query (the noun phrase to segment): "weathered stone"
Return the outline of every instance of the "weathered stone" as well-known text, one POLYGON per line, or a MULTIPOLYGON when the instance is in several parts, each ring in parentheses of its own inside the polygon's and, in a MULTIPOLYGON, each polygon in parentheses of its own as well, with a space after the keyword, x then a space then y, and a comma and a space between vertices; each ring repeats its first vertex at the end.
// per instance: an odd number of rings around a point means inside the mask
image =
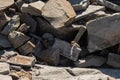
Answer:
POLYGON ((0 79, 3 80, 12 80, 12 77, 7 75, 0 75, 0 79))
POLYGON ((89 6, 90 2, 89 0, 69 0, 73 7, 75 11, 83 10, 87 8, 89 6))
POLYGON ((19 26, 20 24, 20 20, 19 15, 14 15, 16 16, 13 16, 9 23, 8 23, 2 31, 1 34, 7 35, 11 32, 16 30, 19 26))
POLYGON ((22 66, 27 67, 32 67, 35 63, 35 58, 31 57, 24 56, 20 55, 15 55, 17 56, 14 56, 10 58, 9 58, 7 62, 11 64, 22 66))
POLYGON ((50 64, 50 65, 55 65, 55 66, 58 65, 59 62, 60 52, 58 49, 50 48, 49 49, 41 50, 41 52, 38 52, 39 51, 39 48, 38 48, 39 46, 37 46, 35 52, 37 58, 37 57, 43 61, 48 63, 48 64, 50 64), (38 50, 37 50, 38 49, 38 50))
POLYGON ((30 27, 31 26, 29 26, 24 23, 16 30, 20 32, 26 33, 30 27))
POLYGON ((14 47, 14 48, 18 48, 19 47, 29 40, 31 38, 20 32, 14 31, 12 32, 8 35, 8 37, 10 41, 14 47))
POLYGON ((12 47, 12 46, 9 41, 7 37, 2 35, 0 35, 0 48, 8 48, 12 47))
MULTIPOLYGON (((113 10, 120 12, 120 6, 111 2, 107 0, 97 0, 97 4, 98 2, 99 4, 107 7, 113 10)), ((115 0, 114 0, 114 1, 118 2, 115 0)))
POLYGON ((80 14, 77 15, 74 21, 77 21, 90 15, 96 12, 103 10, 105 10, 105 7, 103 6, 90 5, 89 6, 85 11, 80 14))
POLYGON ((84 59, 80 59, 79 61, 74 62, 74 64, 78 67, 98 67, 103 65, 104 63, 105 65, 106 59, 104 57, 96 56, 92 56, 94 55, 90 56, 89 56, 84 59))
POLYGON ((35 33, 36 32, 37 22, 30 16, 26 14, 20 14, 20 17, 21 23, 26 23, 26 25, 30 26, 29 32, 31 33, 35 33))
POLYGON ((66 0, 49 0, 42 9, 42 13, 43 17, 51 23, 51 25, 55 26, 53 27, 56 28, 60 28, 70 24, 74 19, 76 15, 70 3, 66 0))
POLYGON ((114 14, 110 16, 102 17, 104 18, 99 18, 88 23, 87 26, 89 40, 88 47, 89 52, 92 52, 105 49, 106 48, 113 46, 119 43, 120 43, 120 34, 119 36, 120 32, 120 26, 119 28, 120 23, 119 25, 120 20, 119 17, 120 19, 120 14, 118 13, 119 14, 114 14))
POLYGON ((25 55, 30 54, 28 53, 33 53, 34 48, 35 50, 35 46, 31 41, 27 41, 29 42, 26 42, 23 46, 19 47, 19 50, 20 54, 25 55))
POLYGON ((72 48, 72 45, 67 42, 64 41, 56 38, 55 41, 55 42, 52 47, 52 48, 57 49, 59 49, 61 53, 61 55, 65 56, 63 57, 67 57, 67 58, 72 60, 75 61, 78 59, 79 54, 81 51, 82 50, 78 47, 74 46, 72 48))
POLYGON ((4 62, 0 62, 0 74, 9 74, 10 69, 9 64, 4 62))
POLYGON ((3 10, 10 6, 14 3, 14 0, 0 0, 0 10, 3 10))
POLYGON ((10 20, 9 17, 7 17, 5 13, 2 11, 0 11, 0 32, 2 30, 6 23, 10 20))
POLYGON ((120 55, 119 54, 109 53, 108 58, 107 64, 115 68, 120 68, 120 55))

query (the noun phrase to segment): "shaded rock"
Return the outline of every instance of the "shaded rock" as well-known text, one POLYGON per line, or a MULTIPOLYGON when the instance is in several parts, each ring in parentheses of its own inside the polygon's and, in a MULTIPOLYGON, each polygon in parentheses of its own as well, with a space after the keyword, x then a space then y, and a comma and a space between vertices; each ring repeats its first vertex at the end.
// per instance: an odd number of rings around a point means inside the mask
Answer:
POLYGON ((80 14, 77 15, 74 21, 77 21, 90 15, 96 12, 103 10, 105 10, 105 7, 103 6, 90 5, 89 6, 85 11, 80 14))
POLYGON ((108 16, 101 18, 99 18, 88 23, 87 26, 89 40, 88 47, 89 52, 92 52, 105 49, 106 48, 113 46, 119 43, 120 37, 120 29, 119 24, 120 26, 119 21, 120 21, 119 19, 120 15, 119 13, 117 14, 113 14, 115 15, 108 16))
POLYGON ((74 19, 76 15, 71 5, 68 1, 64 0, 49 0, 42 9, 42 16, 51 23, 52 26, 54 26, 54 28, 60 28, 70 24, 74 19))
POLYGON ((10 41, 14 47, 14 48, 18 48, 19 47, 29 40, 31 38, 20 32, 14 31, 12 32, 8 35, 8 37, 10 41))
POLYGON ((0 10, 3 10, 10 6, 14 3, 14 0, 0 0, 0 10))
POLYGON ((15 56, 14 56, 10 58, 9 58, 7 62, 11 64, 17 65, 25 67, 32 67, 33 66, 35 62, 35 58, 31 57, 30 57, 19 55, 15 56))
POLYGON ((9 64, 4 62, 0 62, 0 74, 9 74, 10 69, 9 64))
POLYGON ((30 41, 26 42, 23 46, 19 47, 19 50, 20 54, 25 55, 30 54, 28 53, 33 53, 34 49, 35 49, 35 45, 30 41))
POLYGON ((17 29, 17 31, 25 33, 27 33, 30 27, 31 26, 29 26, 24 23, 17 29))
POLYGON ((115 68, 120 68, 120 55, 119 54, 109 53, 108 57, 107 64, 115 68))
POLYGON ((64 41, 56 38, 55 41, 55 42, 52 47, 52 48, 57 49, 59 49, 61 53, 62 56, 67 57, 67 58, 72 60, 75 61, 78 59, 79 54, 81 51, 81 49, 80 48, 75 46, 73 48, 72 45, 67 42, 64 41))
POLYGON ((7 35, 11 32, 14 31, 19 27, 20 23, 20 19, 19 15, 14 15, 10 21, 5 27, 2 31, 1 33, 5 35, 7 35))
POLYGON ((0 48, 8 48, 12 47, 12 46, 9 41, 7 37, 2 35, 0 35, 0 48))
POLYGON ((92 56, 94 55, 90 56, 89 56, 84 59, 80 59, 79 61, 74 62, 75 66, 80 67, 97 67, 101 66, 106 63, 106 59, 104 57, 96 56, 92 56))
POLYGON ((3 80, 12 80, 12 77, 7 75, 0 75, 0 79, 3 80))

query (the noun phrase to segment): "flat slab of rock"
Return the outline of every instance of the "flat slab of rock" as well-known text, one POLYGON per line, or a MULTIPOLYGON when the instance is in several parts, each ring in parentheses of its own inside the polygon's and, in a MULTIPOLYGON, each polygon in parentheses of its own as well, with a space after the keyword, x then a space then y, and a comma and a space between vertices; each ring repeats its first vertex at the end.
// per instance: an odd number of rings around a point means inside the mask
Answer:
POLYGON ((55 42, 52 47, 54 49, 59 49, 61 53, 61 55, 65 56, 63 57, 67 57, 67 58, 72 60, 75 61, 77 60, 79 55, 81 51, 81 49, 77 47, 76 46, 72 48, 72 45, 69 43, 62 40, 56 38, 55 41, 55 42))
POLYGON ((103 6, 90 5, 89 6, 85 11, 80 14, 77 15, 74 21, 77 21, 90 15, 96 12, 103 10, 105 10, 105 7, 103 6))
POLYGON ((120 22, 120 14, 118 13, 119 14, 114 14, 110 16, 102 17, 104 18, 99 18, 88 23, 87 26, 89 40, 88 47, 89 52, 92 52, 105 49, 106 48, 113 46, 119 43, 120 43, 120 26, 119 28, 120 22))
POLYGON ((14 56, 9 59, 8 60, 7 62, 11 64, 22 66, 27 67, 32 67, 33 66, 35 62, 35 58, 31 57, 30 57, 19 55, 15 56, 14 56))
POLYGON ((71 23, 74 19, 76 15, 76 14, 70 3, 66 0, 49 0, 42 9, 42 16, 51 23, 52 26, 53 24, 54 28, 60 28, 65 26, 71 23))
POLYGON ((0 62, 0 74, 9 74, 10 69, 9 64, 4 62, 0 62))
POLYGON ((8 7, 14 3, 14 0, 0 0, 0 10, 3 10, 8 7))
POLYGON ((31 38, 27 36, 23 33, 15 31, 14 31, 12 32, 8 35, 8 37, 10 41, 14 47, 14 48, 18 48, 19 47, 29 40, 31 38))
POLYGON ((107 64, 115 68, 120 68, 120 55, 119 54, 109 53, 108 58, 107 64))
POLYGON ((0 75, 0 79, 3 80, 12 80, 12 77, 7 75, 0 75))
POLYGON ((101 66, 106 63, 106 59, 103 57, 99 56, 95 56, 91 55, 92 56, 89 56, 82 60, 82 59, 78 61, 74 62, 74 64, 78 67, 82 67, 80 68, 85 67, 97 67, 101 66))

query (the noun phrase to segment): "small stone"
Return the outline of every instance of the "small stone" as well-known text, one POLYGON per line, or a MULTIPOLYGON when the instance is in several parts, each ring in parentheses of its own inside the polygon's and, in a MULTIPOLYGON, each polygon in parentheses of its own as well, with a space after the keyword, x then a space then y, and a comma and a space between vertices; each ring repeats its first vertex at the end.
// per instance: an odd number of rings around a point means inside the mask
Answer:
POLYGON ((119 54, 109 53, 108 57, 107 64, 115 68, 120 68, 120 55, 119 54))
POLYGON ((31 41, 27 41, 29 42, 26 42, 23 46, 19 47, 19 50, 20 54, 25 55, 30 54, 28 53, 33 53, 34 48, 35 50, 35 46, 31 41))
POLYGON ((76 14, 70 3, 66 0, 49 0, 42 9, 42 16, 51 23, 52 26, 57 29, 65 26, 70 24, 74 19, 76 15, 76 14))
POLYGON ((18 48, 19 47, 29 40, 31 38, 20 32, 14 31, 12 32, 8 35, 8 37, 10 41, 14 47, 14 48, 18 48))
POLYGON ((30 27, 31 26, 29 26, 24 23, 16 30, 23 33, 29 32, 28 31, 30 27))
POLYGON ((105 65, 106 59, 104 57, 96 56, 92 56, 94 55, 90 56, 89 56, 82 60, 82 59, 78 61, 74 62, 74 64, 78 67, 98 67, 103 65, 104 63, 105 65))
POLYGON ((103 6, 90 5, 89 6, 85 11, 80 14, 77 15, 74 21, 77 21, 90 15, 96 12, 105 10, 105 7, 103 6))
POLYGON ((12 77, 7 75, 0 75, 0 79, 3 80, 12 80, 12 77))
POLYGON ((11 64, 17 65, 25 67, 32 67, 35 63, 35 58, 31 57, 24 56, 20 55, 19 55, 9 58, 7 62, 11 64))
POLYGON ((59 49, 61 53, 61 55, 65 57, 74 61, 76 61, 77 60, 79 55, 81 51, 81 49, 79 47, 73 46, 69 43, 62 40, 56 38, 55 41, 55 42, 52 47, 54 49, 59 49))
POLYGON ((14 31, 19 27, 20 23, 20 19, 19 15, 14 15, 16 16, 13 16, 9 23, 8 23, 2 31, 1 34, 6 35, 7 35, 11 32, 14 31))
POLYGON ((4 62, 0 62, 0 74, 9 74, 10 69, 9 64, 4 62))

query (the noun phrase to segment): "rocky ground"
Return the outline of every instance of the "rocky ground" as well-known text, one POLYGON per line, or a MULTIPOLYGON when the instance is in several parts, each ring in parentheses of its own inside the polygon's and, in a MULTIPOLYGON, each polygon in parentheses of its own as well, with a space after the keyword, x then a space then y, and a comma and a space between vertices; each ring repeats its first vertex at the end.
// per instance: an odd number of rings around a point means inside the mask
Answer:
POLYGON ((120 80, 120 34, 120 1, 118 0, 0 0, 0 80, 120 80))

